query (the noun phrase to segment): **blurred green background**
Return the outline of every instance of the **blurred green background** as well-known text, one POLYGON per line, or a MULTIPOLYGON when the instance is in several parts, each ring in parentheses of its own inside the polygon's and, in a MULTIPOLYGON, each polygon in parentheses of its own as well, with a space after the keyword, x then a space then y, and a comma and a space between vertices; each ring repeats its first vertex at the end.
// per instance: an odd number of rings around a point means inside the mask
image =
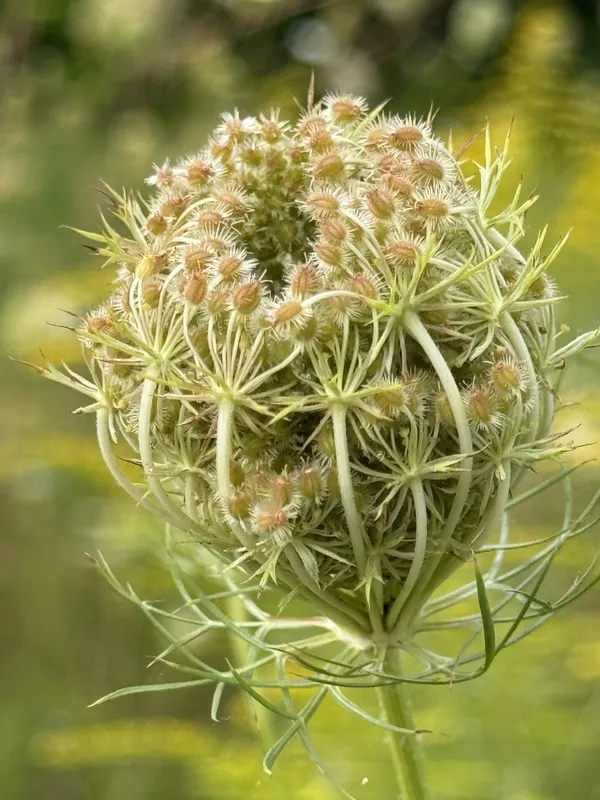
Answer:
MULTIPOLYGON (((199 148, 220 112, 235 107, 251 114, 277 105, 290 114, 305 97, 313 69, 318 93, 338 89, 364 94, 373 105, 389 97, 392 110, 424 112, 438 106, 437 130, 463 143, 489 119, 500 141, 514 117, 513 182, 523 173, 527 192, 538 188, 542 198, 529 217, 532 230, 548 222, 553 240, 573 226, 573 236, 553 273, 568 297, 561 316, 575 334, 600 322, 600 4, 592 0, 541 2, 510 0, 196 0, 5 0, 0 6, 0 457, 0 799, 5 800, 227 800, 332 798, 337 796, 298 748, 289 748, 270 779, 262 774, 260 745, 248 706, 234 693, 227 696, 224 721, 210 721, 210 692, 139 695, 87 710, 94 699, 123 685, 172 679, 160 666, 146 666, 161 646, 144 616, 109 589, 84 554, 100 549, 117 572, 147 598, 169 597, 169 581, 157 558, 158 526, 112 485, 96 452, 91 418, 69 416, 80 400, 69 391, 46 383, 10 358, 65 360, 76 368, 80 357, 74 337, 58 325, 71 324, 62 308, 78 314, 95 301, 111 280, 63 225, 95 229, 100 177, 115 186, 141 186, 153 163, 199 148)), ((590 800, 600 796, 600 613, 596 591, 498 660, 491 672, 474 683, 416 692, 417 724, 434 730, 425 742, 431 780, 438 800, 590 800)), ((315 737, 334 774, 358 798, 393 798, 383 736, 343 711, 328 706, 314 721, 315 737)), ((593 352, 579 359, 566 384, 568 399, 581 404, 563 413, 563 427, 581 423, 573 435, 580 443, 600 440, 599 363, 593 352)), ((559 579, 575 574, 593 552, 593 538, 579 542, 561 562, 559 579)), ((560 524, 542 500, 522 522, 537 532, 560 524)), ((593 463, 578 475, 577 496, 584 501, 600 480, 593 463)), ((227 641, 210 641, 214 657, 227 653, 227 641)))

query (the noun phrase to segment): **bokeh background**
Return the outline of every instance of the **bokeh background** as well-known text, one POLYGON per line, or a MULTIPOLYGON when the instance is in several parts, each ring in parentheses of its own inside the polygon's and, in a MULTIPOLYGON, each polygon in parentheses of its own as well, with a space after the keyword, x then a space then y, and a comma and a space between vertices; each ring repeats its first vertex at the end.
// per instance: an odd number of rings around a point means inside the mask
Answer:
MULTIPOLYGON (((223 722, 210 721, 210 694, 198 691, 133 696, 89 710, 86 705, 119 686, 166 680, 162 666, 147 666, 161 646, 144 616, 109 588, 84 554, 100 549, 120 576, 147 598, 168 598, 171 588, 156 550, 162 534, 155 523, 112 485, 96 452, 91 418, 69 416, 79 399, 8 359, 64 360, 76 369, 80 358, 74 337, 60 325, 71 324, 63 309, 79 314, 97 299, 111 280, 63 225, 95 229, 100 177, 115 186, 141 186, 153 163, 197 149, 221 112, 236 107, 249 114, 277 105, 290 114, 306 97, 311 71, 315 71, 317 92, 339 89, 364 94, 373 105, 389 97, 391 110, 425 113, 434 103, 440 133, 452 129, 455 141, 465 141, 489 119, 500 141, 514 117, 514 161, 509 175, 542 198, 529 217, 532 231, 547 221, 553 240, 573 226, 572 239, 553 271, 568 298, 561 316, 575 334, 600 322, 600 3, 589 0, 341 0, 4 0, 0 7, 0 793, 2 800, 245 800, 277 798, 326 800, 338 796, 293 745, 268 779, 261 771, 261 747, 249 709, 236 692, 226 696, 223 722)), ((432 783, 440 800, 591 800, 600 796, 600 610, 597 590, 499 659, 490 673, 474 683, 416 693, 417 724, 434 730, 425 743, 432 783)), ((383 736, 343 711, 329 706, 314 721, 315 736, 334 774, 359 798, 384 800, 394 797, 383 736)), ((564 426, 580 423, 574 435, 581 443, 600 441, 600 364, 594 350, 579 358, 566 383, 567 398, 580 405, 563 413, 564 426)), ((545 500, 531 507, 524 522, 530 534, 557 529, 556 508, 545 500)), ((593 534, 562 558, 559 579, 575 575, 594 551, 593 534)), ((600 481, 600 471, 592 463, 578 474, 576 496, 583 501, 600 481)), ((217 638, 210 642, 211 658, 227 654, 228 641, 217 638)), ((586 458, 600 454, 598 445, 589 446, 586 458)))

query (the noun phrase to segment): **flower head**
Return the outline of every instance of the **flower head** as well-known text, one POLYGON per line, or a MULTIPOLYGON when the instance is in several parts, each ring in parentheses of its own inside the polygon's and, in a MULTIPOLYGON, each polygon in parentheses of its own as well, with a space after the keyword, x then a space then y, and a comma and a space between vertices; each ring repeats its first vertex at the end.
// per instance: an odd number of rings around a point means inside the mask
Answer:
POLYGON ((362 98, 330 94, 291 123, 274 113, 257 118, 225 113, 207 145, 172 168, 167 160, 148 181, 154 192, 145 206, 129 195, 115 197, 117 222, 93 238, 107 263, 118 267, 116 285, 109 299, 83 319, 78 329, 93 379, 48 373, 93 397, 102 452, 115 477, 139 503, 175 527, 189 532, 227 567, 238 566, 265 585, 307 600, 342 631, 374 646, 403 646, 414 635, 429 598, 451 572, 494 534, 525 467, 568 450, 551 435, 558 371, 564 359, 591 342, 588 336, 560 348, 554 320, 555 294, 546 270, 561 247, 542 257, 542 236, 528 257, 503 235, 524 229, 518 197, 497 217, 489 218, 490 193, 504 171, 506 152, 489 148, 480 191, 470 187, 453 153, 432 134, 432 119, 369 114, 362 98), (121 440, 140 471, 135 484, 122 472, 111 448, 121 440))

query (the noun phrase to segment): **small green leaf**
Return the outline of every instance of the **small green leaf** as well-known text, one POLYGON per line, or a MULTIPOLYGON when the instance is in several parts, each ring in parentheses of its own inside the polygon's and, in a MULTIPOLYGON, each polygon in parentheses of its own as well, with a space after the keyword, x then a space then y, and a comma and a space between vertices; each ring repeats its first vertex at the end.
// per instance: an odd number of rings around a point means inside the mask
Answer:
POLYGON ((229 668, 236 681, 245 692, 260 704, 273 713, 279 716, 294 720, 297 720, 297 716, 289 713, 276 706, 267 700, 246 681, 238 671, 234 668, 232 664, 228 661, 229 668))
POLYGON ((211 705, 211 717, 215 722, 219 722, 218 713, 220 704, 225 686, 225 683, 220 682, 216 685, 211 705))
POLYGON ((164 692, 198 687, 212 683, 212 679, 205 679, 169 683, 138 685, 123 688, 110 693, 98 699, 88 706, 89 709, 114 699, 136 694, 164 692))
POLYGON ((288 743, 293 739, 312 717, 327 695, 328 689, 322 688, 315 692, 311 698, 295 718, 295 721, 291 724, 280 738, 267 752, 263 761, 263 767, 266 773, 271 775, 273 766, 288 743))
POLYGON ((484 580, 475 557, 473 559, 478 601, 482 620, 485 651, 485 659, 482 671, 486 671, 490 666, 496 654, 496 641, 494 621, 484 580))
POLYGON ((343 693, 339 687, 331 687, 330 692, 333 699, 343 708, 357 715, 366 721, 383 729, 391 732, 406 735, 413 735, 419 733, 432 732, 425 729, 414 730, 398 727, 371 715, 364 711, 361 707, 354 703, 343 693))

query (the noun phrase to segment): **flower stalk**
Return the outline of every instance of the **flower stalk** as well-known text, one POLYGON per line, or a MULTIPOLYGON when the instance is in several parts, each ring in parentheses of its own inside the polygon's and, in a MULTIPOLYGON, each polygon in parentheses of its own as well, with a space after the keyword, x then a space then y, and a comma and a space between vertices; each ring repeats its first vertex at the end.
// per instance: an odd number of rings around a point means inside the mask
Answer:
MULTIPOLYGON (((408 735, 397 732, 387 732, 387 737, 389 746, 394 779, 398 790, 396 797, 400 800, 432 800, 428 789, 418 734, 408 735)), ((381 686, 377 690, 383 719, 389 724, 401 729, 414 730, 414 726, 412 706, 407 685, 400 681, 395 683, 381 686)), ((385 653, 383 660, 383 670, 400 678, 402 674, 398 650, 390 648, 385 653)))

